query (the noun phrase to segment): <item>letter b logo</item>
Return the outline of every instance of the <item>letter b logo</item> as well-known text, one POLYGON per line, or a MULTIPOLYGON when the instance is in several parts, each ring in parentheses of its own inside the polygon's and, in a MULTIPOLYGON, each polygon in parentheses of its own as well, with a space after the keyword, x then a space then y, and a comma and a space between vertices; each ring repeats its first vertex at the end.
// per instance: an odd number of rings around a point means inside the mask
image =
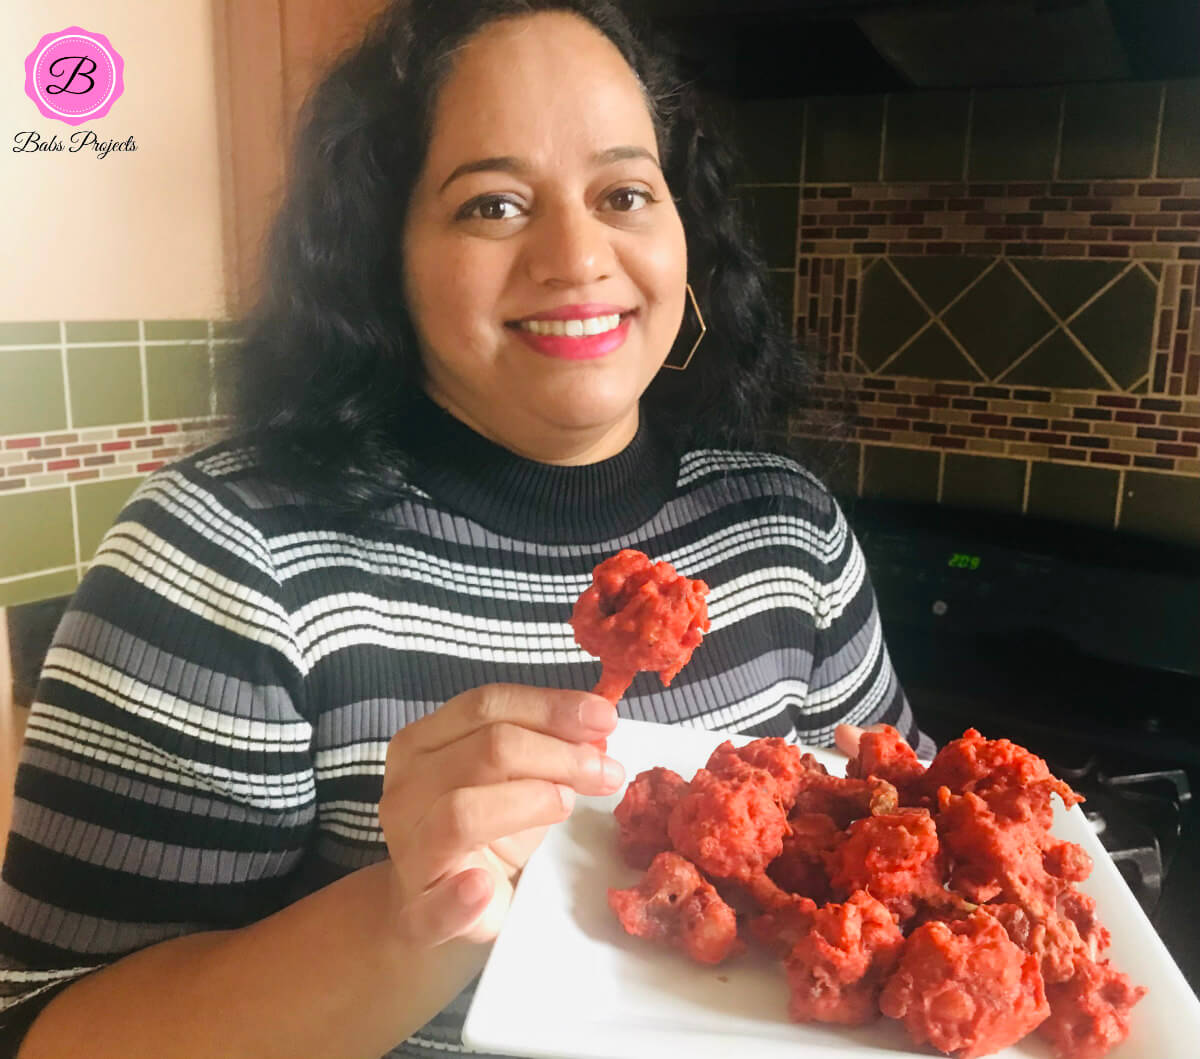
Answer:
POLYGON ((26 59, 26 93, 34 102, 43 116, 76 125, 105 116, 123 91, 123 61, 105 35, 72 26, 59 32, 45 35, 26 59))

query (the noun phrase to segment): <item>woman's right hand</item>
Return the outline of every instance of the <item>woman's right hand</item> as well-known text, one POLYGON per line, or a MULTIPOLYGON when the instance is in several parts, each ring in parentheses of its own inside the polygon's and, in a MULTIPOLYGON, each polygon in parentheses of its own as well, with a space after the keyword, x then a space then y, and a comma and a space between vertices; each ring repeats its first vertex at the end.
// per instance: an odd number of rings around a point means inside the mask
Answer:
POLYGON ((416 947, 434 946, 458 936, 480 943, 494 940, 507 910, 515 878, 549 826, 569 816, 576 794, 601 795, 616 791, 625 777, 620 765, 590 744, 607 736, 616 725, 617 711, 607 700, 588 693, 496 683, 458 694, 435 712, 399 730, 389 743, 379 815, 394 872, 397 929, 416 947))

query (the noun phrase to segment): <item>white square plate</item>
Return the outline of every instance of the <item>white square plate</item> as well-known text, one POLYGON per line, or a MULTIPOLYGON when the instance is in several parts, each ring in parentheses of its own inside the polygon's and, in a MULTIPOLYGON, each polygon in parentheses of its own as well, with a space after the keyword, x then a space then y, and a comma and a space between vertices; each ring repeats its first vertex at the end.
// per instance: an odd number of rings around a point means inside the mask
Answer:
MULTIPOLYGON (((788 988, 779 962, 755 950, 719 966, 703 966, 678 953, 626 935, 606 903, 606 888, 632 886, 642 874, 626 866, 617 852, 617 824, 611 813, 624 791, 606 798, 580 798, 570 819, 551 830, 522 873, 508 917, 481 978, 463 1029, 464 1041, 470 1049, 511 1055, 563 1059, 792 1059, 930 1056, 935 1052, 915 1049, 901 1025, 885 1017, 868 1027, 854 1029, 790 1022, 787 1015, 788 988)), ((1056 800, 1055 834, 1081 844, 1094 859, 1094 871, 1082 888, 1096 899, 1102 921, 1112 932, 1111 960, 1149 991, 1133 1011, 1131 1035, 1107 1059, 1192 1059, 1200 1053, 1200 1005, 1078 807, 1065 812, 1056 800)), ((653 766, 668 766, 688 780, 725 737, 742 744, 748 739, 719 733, 622 719, 609 742, 609 753, 623 763, 629 778, 653 766)), ((1034 1034, 998 1055, 1012 1059, 1048 1059, 1052 1050, 1034 1034)), ((818 749, 814 753, 833 772, 844 773, 845 757, 818 749)))

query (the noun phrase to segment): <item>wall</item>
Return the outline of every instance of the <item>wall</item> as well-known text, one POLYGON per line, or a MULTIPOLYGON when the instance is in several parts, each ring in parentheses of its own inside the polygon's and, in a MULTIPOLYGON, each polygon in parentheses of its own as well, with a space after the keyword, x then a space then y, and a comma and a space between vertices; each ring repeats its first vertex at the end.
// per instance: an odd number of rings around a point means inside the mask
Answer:
POLYGON ((171 0, 170 4, 135 0, 12 0, 0 7, 0 133, 0 190, 3 194, 6 253, 0 265, 0 320, 63 320, 221 317, 224 313, 216 103, 210 0, 171 0), (137 152, 111 153, 102 160, 90 149, 76 153, 12 153, 14 134, 31 130, 66 141, 75 127, 42 117, 24 91, 24 59, 43 35, 73 25, 106 34, 125 61, 125 91, 106 117, 77 127, 94 131, 99 139, 135 137, 137 152))
POLYGON ((814 393, 814 406, 843 407, 848 389, 857 407, 841 491, 1019 512, 1200 544, 1200 311, 1195 304, 1200 248, 1200 80, 757 102, 740 105, 737 117, 748 160, 743 195, 800 336, 828 355, 829 385, 814 393))
POLYGON ((75 24, 106 34, 125 60, 125 92, 105 118, 78 127, 105 139, 134 137, 138 151, 107 155, 0 151, 0 178, 7 252, 0 266, 0 607, 70 592, 123 501, 145 473, 206 438, 213 423, 212 363, 225 339, 215 319, 224 315, 216 105, 210 0, 174 0, 169 4, 108 0, 81 5, 58 0, 5 4, 0 16, 0 138, 30 129, 68 141, 73 127, 42 117, 24 93, 24 59, 43 35, 75 24))

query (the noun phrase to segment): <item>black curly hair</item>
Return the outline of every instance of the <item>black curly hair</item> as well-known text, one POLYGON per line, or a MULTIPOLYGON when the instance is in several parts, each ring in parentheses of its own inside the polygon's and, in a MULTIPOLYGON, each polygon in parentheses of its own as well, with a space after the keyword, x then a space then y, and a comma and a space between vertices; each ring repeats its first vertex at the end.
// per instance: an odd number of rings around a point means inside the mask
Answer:
MULTIPOLYGON (((691 282, 710 330, 686 372, 661 370, 642 397, 641 408, 661 434, 679 447, 781 448, 787 418, 808 388, 812 370, 771 301, 767 272, 733 196, 735 156, 694 86, 680 81, 670 50, 613 0, 399 0, 374 19, 361 42, 343 55, 307 98, 300 115, 285 199, 269 233, 261 297, 240 322, 228 374, 235 434, 256 449, 264 470, 277 480, 352 507, 385 502, 405 477, 404 423, 423 382, 417 338, 402 297, 400 247, 405 208, 424 161, 436 93, 450 70, 455 50, 491 21, 546 11, 569 11, 591 22, 618 48, 642 83, 656 130, 662 167, 684 225, 691 282)), ((685 326, 677 345, 692 345, 685 326)))

